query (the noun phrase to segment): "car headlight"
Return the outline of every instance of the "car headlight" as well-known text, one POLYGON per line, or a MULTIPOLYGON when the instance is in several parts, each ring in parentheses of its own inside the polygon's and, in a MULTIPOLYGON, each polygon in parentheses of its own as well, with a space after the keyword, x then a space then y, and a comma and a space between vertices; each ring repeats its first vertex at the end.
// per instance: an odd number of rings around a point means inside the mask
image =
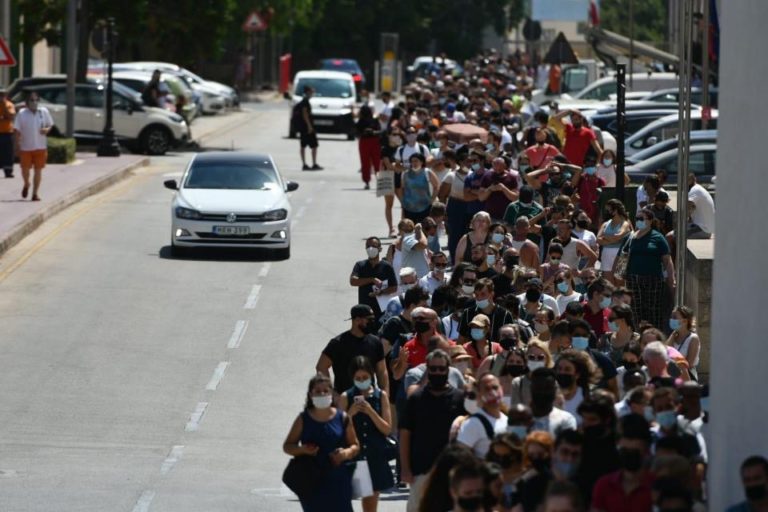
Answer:
POLYGON ((271 221, 277 221, 286 219, 288 213, 286 209, 277 209, 275 210, 269 211, 263 214, 264 220, 271 221))
POLYGON ((208 99, 214 99, 218 97, 218 95, 213 93, 207 92, 203 92, 204 96, 208 99))
POLYGON ((199 211, 187 208, 181 207, 180 206, 175 208, 176 217, 184 219, 199 220, 201 218, 201 214, 199 211))

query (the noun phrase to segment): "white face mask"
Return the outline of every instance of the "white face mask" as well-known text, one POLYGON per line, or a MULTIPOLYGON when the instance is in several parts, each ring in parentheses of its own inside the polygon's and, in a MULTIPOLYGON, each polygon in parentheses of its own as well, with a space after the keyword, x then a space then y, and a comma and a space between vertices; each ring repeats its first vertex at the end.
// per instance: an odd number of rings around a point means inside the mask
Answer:
POLYGON ((534 327, 537 333, 543 333, 549 331, 549 326, 546 324, 538 322, 534 322, 534 327))
POLYGON ((379 249, 376 247, 367 247, 366 250, 369 259, 373 259, 379 255, 379 249))
POLYGON ((312 396, 311 398, 313 406, 318 409, 326 409, 331 407, 333 399, 331 395, 322 395, 320 396, 312 396))
POLYGON ((466 399, 464 401, 464 408, 467 412, 469 415, 476 414, 479 410, 479 408, 476 400, 466 399))
POLYGON ((466 295, 472 295, 474 292, 474 286, 472 285, 462 285, 462 292, 466 295))
POLYGON ((416 285, 416 283, 413 283, 409 284, 401 284, 399 287, 401 293, 404 293, 412 288, 416 285))
POLYGON ((541 368, 545 367, 546 363, 545 361, 533 361, 529 360, 528 359, 527 364, 528 369, 532 372, 539 368, 541 368))

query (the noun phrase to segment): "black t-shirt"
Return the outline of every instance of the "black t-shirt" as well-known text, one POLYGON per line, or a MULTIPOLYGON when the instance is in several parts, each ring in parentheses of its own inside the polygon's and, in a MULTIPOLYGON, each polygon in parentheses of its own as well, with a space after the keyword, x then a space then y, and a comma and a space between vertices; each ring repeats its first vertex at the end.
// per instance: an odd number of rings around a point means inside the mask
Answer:
POLYGON ((399 422, 399 428, 410 430, 410 454, 411 470, 414 475, 426 474, 430 469, 438 456, 447 445, 449 441, 450 428, 455 418, 466 413, 463 406, 464 392, 450 386, 448 391, 439 395, 434 395, 426 388, 420 389, 408 397, 405 408, 399 422))
MULTIPOLYGON (((406 341, 414 336, 412 323, 400 315, 387 319, 379 333, 380 336, 391 344, 391 350, 389 357, 390 361, 394 360, 399 356, 399 351, 406 341)), ((391 369, 391 364, 387 364, 387 368, 390 379, 390 390, 389 397, 391 403, 395 403, 401 391, 401 385, 402 379, 395 379, 391 369)))
MULTIPOLYGON (((377 278, 383 281, 387 281, 387 287, 396 286, 398 282, 393 268, 386 260, 380 260, 375 266, 371 264, 370 260, 367 259, 356 262, 352 274, 362 279, 373 278, 377 278)), ((358 303, 368 305, 373 309, 377 319, 381 316, 382 312, 375 297, 370 296, 373 291, 373 284, 370 284, 358 287, 358 303)))
POLYGON ((295 106, 295 123, 296 128, 300 131, 307 131, 310 129, 306 124, 303 113, 305 109, 307 109, 310 122, 312 125, 312 109, 309 98, 305 95, 302 100, 295 106))
POLYGON ((477 279, 487 278, 489 279, 493 279, 498 273, 497 271, 492 268, 489 267, 487 270, 483 271, 477 270, 476 275, 477 279))
POLYGON ((374 366, 384 358, 383 344, 377 336, 369 334, 359 338, 347 331, 330 340, 322 353, 331 359, 334 375, 334 389, 340 393, 345 391, 354 385, 353 380, 349 374, 349 367, 353 358, 360 355, 368 357, 374 366))
POLYGON ((158 99, 160 95, 160 90, 158 82, 150 82, 145 88, 141 94, 142 100, 145 105, 152 107, 158 107, 159 103, 158 99))
POLYGON ((495 297, 504 297, 504 296, 514 292, 513 287, 513 281, 507 276, 503 273, 500 273, 492 277, 492 281, 494 285, 494 293, 495 297))
POLYGON ((459 327, 459 334, 470 340, 470 329, 469 324, 474 317, 478 314, 486 314, 491 321, 491 331, 488 338, 492 341, 498 341, 500 328, 504 325, 514 323, 514 318, 510 312, 497 304, 494 304, 492 312, 487 314, 482 311, 475 305, 464 310, 460 318, 459 327))

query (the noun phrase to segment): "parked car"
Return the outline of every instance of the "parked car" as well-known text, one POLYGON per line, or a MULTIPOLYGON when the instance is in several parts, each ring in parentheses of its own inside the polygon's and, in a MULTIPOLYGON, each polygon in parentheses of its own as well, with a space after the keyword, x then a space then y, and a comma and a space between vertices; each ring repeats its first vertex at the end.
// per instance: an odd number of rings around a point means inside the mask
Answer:
MULTIPOLYGON (((674 138, 659 142, 643 150, 626 157, 627 164, 635 164, 643 161, 665 151, 672 149, 677 148, 679 144, 679 139, 676 135, 674 138)), ((696 130, 690 132, 690 145, 707 144, 715 144, 717 141, 717 130, 696 130)))
MULTIPOLYGON (((679 102, 679 88, 670 88, 655 91, 647 95, 643 99, 644 101, 659 102, 679 102)), ((691 103, 695 105, 701 105, 703 102, 703 88, 699 87, 691 87, 691 103)), ((710 87, 709 102, 710 106, 716 108, 718 105, 718 87, 710 87)))
POLYGON ((319 69, 325 70, 346 72, 352 75, 355 84, 357 95, 359 98, 361 90, 366 89, 366 78, 361 68, 356 60, 350 59, 329 58, 321 60, 320 63, 319 69))
MULTIPOLYGON (((193 97, 193 91, 180 78, 169 73, 161 74, 161 85, 164 86, 173 97, 168 99, 168 103, 174 107, 173 111, 180 114, 190 123, 197 115, 197 107, 194 102, 193 97)), ((140 93, 144 91, 151 80, 152 73, 141 71, 113 71, 113 80, 127 86, 140 93)))
POLYGON ((271 155, 239 152, 210 152, 195 155, 187 166, 179 182, 172 180, 165 181, 165 187, 176 191, 171 205, 171 247, 173 254, 177 255, 187 248, 198 247, 254 247, 274 249, 282 260, 290 257, 291 235, 291 205, 286 193, 298 189, 298 183, 283 180, 271 155))
MULTIPOLYGON (((676 110, 667 109, 663 110, 648 110, 626 111, 625 135, 629 136, 642 128, 648 124, 662 117, 675 113, 676 110)), ((616 136, 618 133, 618 120, 616 110, 603 113, 597 113, 589 116, 590 124, 598 127, 616 136)))
POLYGON ((410 81, 418 77, 422 77, 428 74, 432 71, 433 66, 436 66, 450 74, 455 73, 463 73, 463 68, 454 60, 442 57, 426 56, 421 56, 416 58, 412 64, 406 68, 406 79, 410 81))
MULTIPOLYGON (((145 106, 136 92, 118 83, 113 83, 113 126, 117 139, 131 150, 157 155, 165 154, 168 150, 189 140, 189 126, 180 115, 158 108, 145 106)), ((81 140, 100 140, 104 129, 105 87, 102 83, 76 84, 74 117, 75 137, 81 140)), ((27 88, 28 90, 37 92, 54 119, 55 126, 52 135, 59 136, 66 123, 67 88, 65 83, 52 83, 27 88)), ((21 101, 21 91, 11 101, 21 101)))
MULTIPOLYGON (((318 133, 338 133, 347 135, 348 140, 355 140, 355 129, 353 115, 355 99, 355 83, 349 73, 333 71, 313 70, 315 71, 301 71, 295 76, 293 86, 293 106, 302 100, 304 87, 309 85, 316 91, 310 101, 312 108, 312 116, 315 128, 318 133)), ((291 115, 291 122, 289 128, 289 137, 294 137, 298 130, 293 124, 291 115)))
MULTIPOLYGON (((649 124, 625 140, 625 155, 632 155, 661 141, 676 137, 678 133, 678 114, 676 113, 663 117, 649 124)), ((693 110, 691 113, 691 130, 702 130, 701 110, 693 110)), ((718 110, 712 110, 711 114, 711 118, 708 124, 708 129, 717 129, 717 124, 718 110)))
MULTIPOLYGON (((634 92, 639 91, 646 91, 650 93, 659 89, 672 87, 677 85, 679 79, 677 75, 673 73, 655 73, 651 74, 641 73, 635 73, 632 77, 632 86, 630 89, 630 77, 626 76, 627 89, 634 92)), ((585 100, 604 100, 609 99, 611 95, 616 93, 617 89, 615 75, 602 78, 594 82, 573 96, 563 95, 562 99, 585 100)))
MULTIPOLYGON (((678 171, 678 148, 673 148, 631 166, 627 166, 625 170, 634 183, 642 183, 646 177, 654 174, 657 170, 662 169, 666 170, 668 174, 667 183, 676 184, 678 171)), ((716 174, 716 158, 717 144, 697 144, 690 147, 688 169, 696 175, 698 182, 705 186, 710 183, 716 174)))

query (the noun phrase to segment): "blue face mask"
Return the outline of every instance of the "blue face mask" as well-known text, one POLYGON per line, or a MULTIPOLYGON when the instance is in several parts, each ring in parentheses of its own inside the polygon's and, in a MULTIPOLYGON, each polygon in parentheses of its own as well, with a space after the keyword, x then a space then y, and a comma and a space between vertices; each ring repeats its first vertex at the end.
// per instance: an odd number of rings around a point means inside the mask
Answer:
POLYGON ((636 223, 636 228, 639 230, 645 229, 647 226, 647 224, 645 220, 638 220, 636 223))
POLYGON ((612 165, 613 164, 613 160, 611 159, 604 159, 603 161, 603 165, 607 167, 612 165))
POLYGON ((567 293, 568 289, 568 284, 564 281, 561 282, 557 284, 557 288, 560 292, 564 294, 567 293))
POLYGON ((472 328, 471 331, 471 336, 473 340, 478 341, 483 340, 485 337, 485 333, 484 329, 480 328, 472 328))
POLYGON ((484 309, 488 307, 490 303, 489 299, 483 299, 482 300, 478 300, 477 299, 476 304, 479 309, 484 309))
POLYGON ((519 440, 524 441, 527 435, 528 431, 527 427, 520 425, 511 425, 507 427, 507 432, 516 436, 519 440))
POLYGON ((557 460, 553 460, 553 467, 557 472, 564 477, 569 478, 575 474, 577 467, 574 463, 557 460))
POLYGON ((681 327, 681 323, 679 319, 674 318, 670 318, 669 321, 669 326, 672 331, 679 329, 681 327))
POLYGON ((660 412, 656 414, 656 420, 660 427, 667 429, 671 428, 676 424, 677 420, 677 413, 673 410, 660 412))
POLYGON ((603 298, 600 303, 600 308, 604 309, 609 307, 611 304, 611 298, 609 297, 603 297, 603 298))
POLYGON ((576 336, 572 338, 572 346, 574 349, 584 351, 589 347, 589 338, 585 337, 576 336))
POLYGON ((618 325, 615 323, 617 322, 609 321, 608 326, 609 331, 616 332, 618 331, 618 325))
POLYGON ((353 384, 357 387, 356 388, 362 391, 369 389, 372 383, 372 381, 370 378, 362 381, 359 381, 355 380, 353 384))
POLYGON ((495 264, 496 260, 496 259, 495 255, 487 255, 486 260, 488 266, 492 266, 495 264))
POLYGON ((588 166, 590 167, 584 167, 584 172, 588 175, 594 175, 596 172, 596 167, 592 166, 588 166))
POLYGON ((492 235, 492 239, 493 243, 500 244, 504 239, 504 234, 500 233, 493 233, 492 235))
POLYGON ((524 173, 528 171, 530 168, 531 167, 527 164, 521 164, 519 167, 519 171, 524 173))
POLYGON ((478 171, 480 168, 480 164, 478 163, 474 163, 471 165, 471 169, 474 171, 478 171))

